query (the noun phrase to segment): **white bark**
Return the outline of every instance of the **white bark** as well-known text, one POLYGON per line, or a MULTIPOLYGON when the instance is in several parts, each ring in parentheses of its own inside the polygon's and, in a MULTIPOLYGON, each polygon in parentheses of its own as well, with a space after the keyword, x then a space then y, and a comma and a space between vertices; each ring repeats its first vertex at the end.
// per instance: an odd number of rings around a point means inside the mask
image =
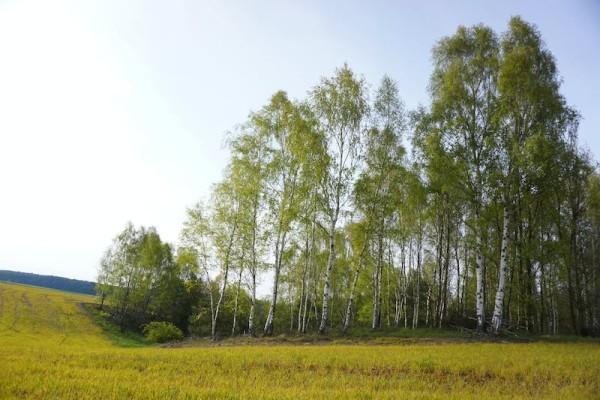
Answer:
POLYGON ((352 283, 349 297, 346 309, 343 326, 343 332, 346 333, 350 325, 353 307, 353 303, 355 292, 356 287, 362 265, 363 259, 363 255, 366 249, 366 243, 363 248, 359 257, 359 261, 356 269, 354 275, 352 283))
POLYGON ((251 277, 251 303, 248 320, 248 329, 251 336, 256 336, 255 318, 256 308, 256 287, 257 265, 257 256, 256 252, 257 232, 258 196, 256 196, 253 203, 252 235, 251 248, 252 257, 250 269, 251 277))
POLYGON ((320 320, 319 333, 321 334, 325 333, 327 327, 327 323, 329 311, 330 283, 330 275, 332 270, 335 263, 335 231, 337 215, 337 209, 336 211, 336 217, 332 220, 329 232, 329 253, 327 265, 325 272, 324 279, 323 299, 321 321, 320 320))
MULTIPOLYGON (((232 331, 231 336, 234 336, 235 334, 236 327, 237 323, 237 316, 239 300, 239 296, 241 287, 242 276, 243 272, 243 263, 240 267, 237 284, 236 287, 236 292, 234 304, 233 322, 232 327, 232 331)), ((244 256, 242 254, 242 261, 244 256)))
POLYGON ((309 245, 308 244, 309 240, 307 235, 305 242, 305 252, 306 258, 303 267, 302 276, 301 289, 299 297, 299 303, 297 321, 297 329, 298 333, 302 333, 302 313, 306 288, 306 283, 308 267, 309 263, 308 250, 309 245))
POLYGON ((281 270, 282 262, 283 250, 285 246, 285 232, 281 239, 278 237, 275 248, 275 269, 273 285, 273 289, 270 306, 264 330, 264 335, 273 335, 275 312, 277 303, 278 295, 278 284, 281 270))
POLYGON ((214 312, 212 317, 211 332, 213 340, 216 340, 216 330, 218 318, 220 307, 223 301, 228 281, 228 276, 230 264, 230 260, 231 252, 236 232, 237 226, 237 220, 231 232, 225 258, 224 267, 223 283, 220 292, 219 298, 214 308, 214 312))
POLYGON ((422 226, 419 227, 420 230, 418 234, 417 240, 416 259, 417 257, 416 266, 416 274, 415 297, 413 309, 413 323, 412 325, 413 329, 418 328, 419 314, 420 301, 421 267, 421 259, 422 237, 422 226))
POLYGON ((476 260, 476 306, 477 326, 478 330, 484 330, 485 324, 484 295, 484 283, 483 264, 483 260, 481 246, 481 239, 478 235, 477 241, 476 260))
POLYGON ((501 246, 500 263, 500 267, 497 292, 496 293, 494 311, 492 319, 492 328, 495 333, 499 332, 501 327, 503 314, 503 304, 505 292, 506 278, 508 270, 508 256, 509 234, 509 212, 507 207, 505 204, 503 212, 503 233, 501 246))
POLYGON ((253 270, 251 274, 252 283, 251 286, 251 303, 248 320, 248 329, 251 336, 256 336, 255 320, 256 300, 256 270, 253 270))
POLYGON ((372 314, 372 329, 376 329, 380 328, 381 324, 381 293, 382 275, 383 253, 383 235, 381 232, 378 236, 378 257, 375 272, 373 283, 374 289, 373 307, 372 314))

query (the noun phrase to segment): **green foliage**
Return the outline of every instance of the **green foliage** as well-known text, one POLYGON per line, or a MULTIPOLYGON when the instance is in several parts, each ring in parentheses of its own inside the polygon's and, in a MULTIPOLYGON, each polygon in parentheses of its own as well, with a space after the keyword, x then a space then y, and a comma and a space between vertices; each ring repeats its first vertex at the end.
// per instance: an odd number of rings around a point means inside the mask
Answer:
POLYGON ((277 91, 227 137, 230 158, 221 181, 214 185, 209 202, 189 208, 177 252, 151 228, 126 227, 103 258, 97 290, 120 327, 136 327, 155 320, 170 321, 191 335, 219 337, 247 333, 253 336, 369 327, 375 329, 459 326, 484 330, 491 319, 495 330, 544 333, 600 333, 600 274, 597 261, 600 253, 600 185, 593 159, 577 143, 578 114, 563 97, 556 61, 536 27, 515 16, 501 34, 484 25, 462 26, 433 46, 430 85, 431 103, 407 114, 396 83, 386 75, 375 90, 346 64, 321 80, 302 100, 291 99, 285 91, 277 91), (263 276, 273 277, 269 299, 257 299, 257 287, 263 276))
POLYGON ((174 341, 178 341, 183 339, 183 334, 181 330, 170 322, 160 321, 154 321, 144 325, 143 332, 147 340, 158 343, 162 343, 174 341))
POLYGON ((101 261, 101 267, 98 279, 99 292, 104 296, 114 319, 122 329, 135 328, 153 320, 166 320, 185 328, 192 304, 196 301, 189 290, 194 287, 185 284, 181 276, 185 276, 192 282, 195 278, 195 266, 189 255, 182 253, 178 259, 181 265, 176 262, 170 245, 161 241, 160 237, 154 228, 136 228, 130 224, 117 236, 101 261))

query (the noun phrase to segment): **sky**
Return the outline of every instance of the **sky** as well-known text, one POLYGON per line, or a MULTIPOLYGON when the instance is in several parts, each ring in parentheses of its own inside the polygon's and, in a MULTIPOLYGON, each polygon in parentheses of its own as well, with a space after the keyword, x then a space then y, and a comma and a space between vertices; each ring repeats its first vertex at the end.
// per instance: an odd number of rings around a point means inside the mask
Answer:
POLYGON ((397 81, 401 97, 409 110, 428 103, 427 83, 431 72, 431 49, 441 37, 453 34, 459 25, 485 24, 502 33, 513 14, 537 25, 556 60, 563 82, 562 94, 584 116, 579 130, 580 142, 600 160, 600 1, 340 1, 84 1, 0 1, 0 268, 94 280, 100 258, 114 236, 130 221, 137 225, 156 226, 162 238, 176 245, 187 207, 209 196, 211 185, 219 180, 228 158, 223 137, 254 110, 258 110, 276 90, 284 89, 294 98, 304 97, 307 91, 345 62, 375 87, 385 73, 397 81))

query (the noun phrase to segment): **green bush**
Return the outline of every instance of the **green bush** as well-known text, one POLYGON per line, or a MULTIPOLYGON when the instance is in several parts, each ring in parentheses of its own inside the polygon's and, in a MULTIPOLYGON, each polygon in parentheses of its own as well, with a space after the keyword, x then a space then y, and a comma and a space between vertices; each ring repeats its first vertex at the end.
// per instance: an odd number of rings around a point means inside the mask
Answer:
POLYGON ((183 334, 181 330, 170 322, 152 322, 145 325, 143 329, 144 334, 146 338, 150 341, 155 342, 162 343, 170 341, 177 341, 183 339, 183 334))

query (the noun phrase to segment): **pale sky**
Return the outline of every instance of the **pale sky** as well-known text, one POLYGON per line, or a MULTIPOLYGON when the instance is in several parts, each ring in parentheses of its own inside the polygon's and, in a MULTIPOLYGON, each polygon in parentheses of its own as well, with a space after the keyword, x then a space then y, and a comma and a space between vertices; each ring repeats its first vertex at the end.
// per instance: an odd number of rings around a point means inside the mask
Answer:
POLYGON ((519 15, 537 25, 557 60, 567 100, 583 114, 579 138, 597 158, 600 153, 600 0, 560 1, 269 1, 0 1, 0 268, 94 280, 101 255, 126 222, 156 226, 163 239, 176 244, 187 207, 208 195, 211 184, 219 180, 228 155, 223 146, 224 133, 244 121, 249 112, 262 106, 273 92, 283 88, 296 99, 345 62, 375 86, 385 72, 396 80, 408 110, 428 102, 427 84, 431 69, 431 47, 442 37, 453 33, 459 25, 485 24, 503 32, 511 15, 519 15))

